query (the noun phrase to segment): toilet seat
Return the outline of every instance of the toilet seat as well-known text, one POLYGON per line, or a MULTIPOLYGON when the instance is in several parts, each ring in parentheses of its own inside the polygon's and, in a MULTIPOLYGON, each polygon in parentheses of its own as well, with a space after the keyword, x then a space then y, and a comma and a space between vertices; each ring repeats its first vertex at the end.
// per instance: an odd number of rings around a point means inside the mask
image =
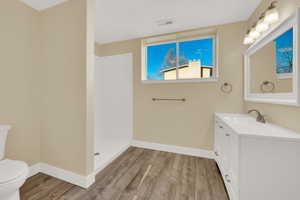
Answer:
POLYGON ((28 175, 28 165, 25 163, 21 161, 10 160, 6 159, 7 160, 1 160, 0 163, 0 185, 3 185, 14 181, 17 180, 17 179, 28 175))

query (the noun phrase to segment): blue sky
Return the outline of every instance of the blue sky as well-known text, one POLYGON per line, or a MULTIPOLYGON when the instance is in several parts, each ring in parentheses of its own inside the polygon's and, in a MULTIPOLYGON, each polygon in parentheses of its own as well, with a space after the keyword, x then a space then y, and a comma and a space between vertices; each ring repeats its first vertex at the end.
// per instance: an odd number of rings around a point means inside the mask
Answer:
MULTIPOLYGON (((213 38, 198 40, 183 42, 179 42, 179 50, 180 57, 185 57, 187 61, 196 59, 197 60, 201 60, 202 65, 213 65, 213 38)), ((176 43, 171 43, 169 44, 165 44, 147 47, 147 71, 148 79, 153 80, 162 80, 163 78, 160 73, 161 68, 165 68, 164 63, 166 57, 171 48, 175 57, 176 55, 176 43)))
POLYGON ((180 56, 184 56, 188 60, 192 60, 194 59, 201 60, 203 66, 204 65, 213 66, 213 39, 211 38, 209 39, 199 40, 183 42, 179 43, 180 52, 180 56))
POLYGON ((290 30, 286 32, 279 37, 275 40, 276 46, 276 69, 277 73, 285 73, 292 72, 292 68, 290 68, 291 66, 289 62, 289 60, 292 61, 293 55, 293 29, 290 29, 290 30), (288 53, 284 53, 284 51, 286 52, 288 53), (290 59, 287 58, 289 57, 290 59))
POLYGON ((162 80, 162 78, 160 74, 159 75, 160 68, 163 63, 164 59, 167 54, 169 50, 169 49, 173 49, 174 54, 176 55, 176 43, 172 43, 170 44, 166 44, 153 46, 149 46, 147 49, 147 71, 148 79, 153 80, 162 80))

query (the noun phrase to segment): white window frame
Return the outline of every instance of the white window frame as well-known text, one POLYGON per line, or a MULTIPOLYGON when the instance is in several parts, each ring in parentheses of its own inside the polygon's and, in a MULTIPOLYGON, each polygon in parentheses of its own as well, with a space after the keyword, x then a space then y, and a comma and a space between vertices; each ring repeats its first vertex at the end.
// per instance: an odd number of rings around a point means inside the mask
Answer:
POLYGON ((218 36, 216 35, 205 35, 207 36, 197 37, 192 37, 184 39, 170 40, 162 42, 158 42, 144 45, 143 43, 142 46, 142 57, 141 55, 142 61, 142 76, 141 78, 143 83, 151 84, 152 83, 186 83, 213 82, 217 82, 219 77, 218 70, 218 51, 219 47, 218 42, 218 36), (186 42, 190 41, 199 40, 209 39, 213 37, 213 76, 210 78, 185 79, 178 79, 178 68, 179 62, 178 58, 180 53, 179 50, 179 43, 182 42, 186 42), (165 44, 170 44, 172 43, 176 43, 176 54, 177 62, 176 67, 177 79, 175 80, 148 80, 147 77, 147 48, 151 46, 155 46, 165 44))

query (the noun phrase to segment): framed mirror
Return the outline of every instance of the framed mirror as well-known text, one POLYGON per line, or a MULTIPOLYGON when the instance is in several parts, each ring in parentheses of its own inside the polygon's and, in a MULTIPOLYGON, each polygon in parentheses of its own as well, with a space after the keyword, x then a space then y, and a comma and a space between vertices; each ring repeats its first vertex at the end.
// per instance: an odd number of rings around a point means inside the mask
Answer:
POLYGON ((298 10, 291 16, 278 25, 267 32, 248 49, 245 54, 245 100, 248 101, 299 106, 300 84, 299 70, 300 52, 300 9, 296 9, 298 10))

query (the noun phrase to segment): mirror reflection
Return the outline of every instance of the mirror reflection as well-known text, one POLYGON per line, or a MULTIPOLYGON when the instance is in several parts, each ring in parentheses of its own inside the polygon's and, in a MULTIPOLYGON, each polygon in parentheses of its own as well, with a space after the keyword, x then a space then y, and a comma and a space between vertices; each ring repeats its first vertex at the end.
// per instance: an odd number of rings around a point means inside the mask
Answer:
POLYGON ((251 93, 293 93, 293 29, 290 29, 254 53, 250 58, 250 70, 251 76, 250 80, 251 84, 251 93))

